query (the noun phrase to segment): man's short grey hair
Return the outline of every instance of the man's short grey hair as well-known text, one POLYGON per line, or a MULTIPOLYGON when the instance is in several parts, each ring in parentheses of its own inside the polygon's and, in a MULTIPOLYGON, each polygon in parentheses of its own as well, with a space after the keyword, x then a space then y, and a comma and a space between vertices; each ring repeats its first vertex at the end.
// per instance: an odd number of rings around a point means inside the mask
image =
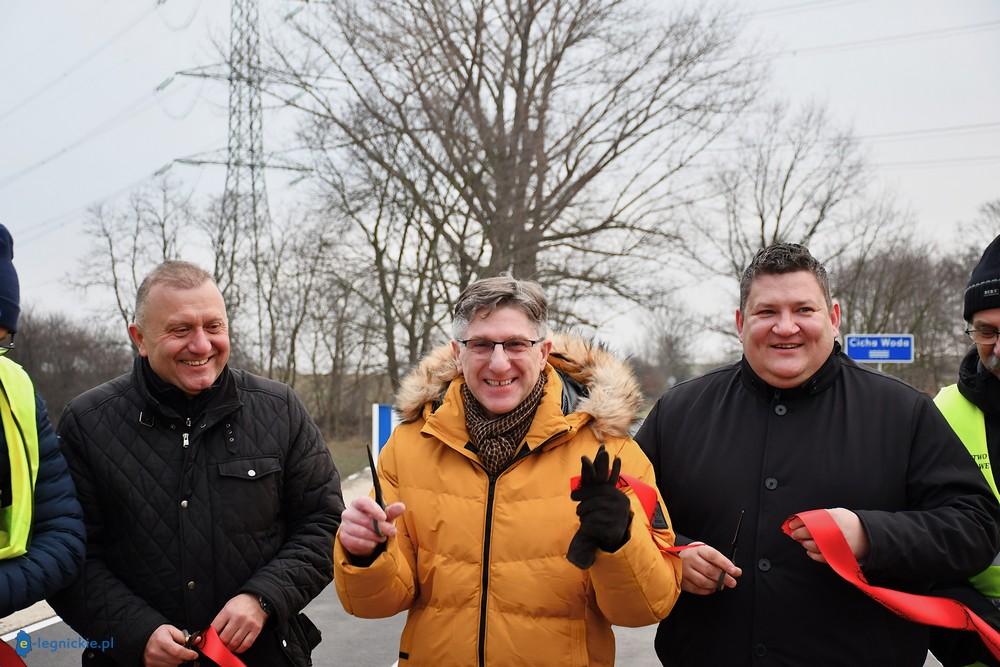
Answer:
POLYGON ((821 288, 828 308, 832 308, 832 302, 828 275, 824 266, 801 244, 781 242, 773 244, 758 251, 743 273, 740 283, 740 310, 745 311, 752 282, 761 275, 785 274, 800 271, 807 271, 815 277, 821 288))
POLYGON ((190 262, 173 260, 164 262, 153 269, 143 280, 137 290, 135 312, 135 323, 141 326, 144 321, 146 304, 151 289, 157 285, 164 285, 177 289, 194 289, 208 282, 215 284, 213 276, 202 268, 190 262))
POLYGON ((463 338, 471 321, 478 315, 487 315, 500 307, 513 307, 523 311, 536 330, 538 338, 544 338, 548 331, 547 325, 548 311, 547 302, 541 286, 536 282, 516 279, 508 275, 481 279, 467 286, 456 303, 453 314, 452 335, 457 340, 463 338))

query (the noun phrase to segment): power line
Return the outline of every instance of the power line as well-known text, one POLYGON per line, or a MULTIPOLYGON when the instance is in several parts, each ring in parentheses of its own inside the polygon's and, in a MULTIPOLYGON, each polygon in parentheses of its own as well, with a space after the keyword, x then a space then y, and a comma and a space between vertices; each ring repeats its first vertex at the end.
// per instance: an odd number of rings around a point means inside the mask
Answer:
POLYGON ((795 56, 805 53, 814 53, 828 51, 842 51, 894 43, 923 40, 924 39, 945 37, 997 29, 1000 25, 1000 20, 958 26, 892 35, 882 37, 829 44, 786 49, 769 54, 773 57, 795 56))
POLYGON ((850 4, 857 4, 863 0, 808 0, 810 1, 778 6, 749 12, 745 15, 750 18, 768 18, 772 16, 779 16, 809 11, 824 10, 850 4))
MULTIPOLYGON (((1000 130, 1000 122, 988 122, 984 123, 973 123, 945 126, 938 126, 860 135, 854 135, 853 138, 862 141, 885 141, 917 139, 937 135, 972 134, 984 132, 991 132, 1000 130)), ((727 146, 715 148, 708 148, 703 152, 712 153, 724 153, 762 147, 764 143, 754 143, 740 146, 727 146)), ((788 141, 771 144, 776 147, 789 146, 793 144, 788 141)), ((820 143, 829 144, 839 141, 836 137, 820 141, 820 143)))
POLYGON ((22 177, 52 162, 91 140, 109 131, 121 123, 151 107, 157 101, 156 97, 160 91, 155 90, 133 101, 116 114, 96 126, 75 141, 24 168, 0 178, 0 191, 22 177))
POLYGON ((98 47, 90 52, 69 68, 44 84, 26 97, 12 106, 0 113, 0 120, 4 119, 30 103, 67 78, 88 63, 154 12, 158 6, 164 0, 157 0, 154 4, 98 47))
POLYGON ((950 165, 980 164, 1000 162, 1000 155, 986 155, 984 156, 974 156, 934 159, 894 161, 874 163, 872 166, 882 168, 913 167, 930 167, 950 165))
POLYGON ((956 125, 952 126, 942 126, 871 134, 856 136, 862 140, 874 140, 904 138, 915 138, 926 135, 945 134, 961 134, 1000 130, 1000 122, 988 122, 956 125))
MULTIPOLYGON (((79 214, 96 205, 115 199, 124 193, 132 190, 141 184, 165 172, 166 168, 161 167, 155 171, 131 182, 117 189, 110 193, 57 215, 26 225, 30 231, 23 234, 17 234, 18 245, 22 246, 40 239, 74 222, 79 214)), ((209 151, 200 151, 191 155, 193 156, 200 155, 209 151)), ((201 169, 195 187, 199 181, 204 169, 201 169)), ((165 166, 169 168, 172 162, 165 166)))

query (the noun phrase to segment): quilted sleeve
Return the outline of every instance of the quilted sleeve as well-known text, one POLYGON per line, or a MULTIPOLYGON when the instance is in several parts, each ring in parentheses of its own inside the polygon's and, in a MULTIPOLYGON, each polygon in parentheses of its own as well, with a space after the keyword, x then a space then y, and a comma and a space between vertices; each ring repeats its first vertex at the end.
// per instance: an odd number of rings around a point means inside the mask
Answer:
MULTIPOLYGON (((367 568, 352 564, 340 541, 336 540, 334 555, 336 588, 343 607, 350 614, 364 618, 385 618, 410 608, 417 595, 414 573, 416 569, 416 556, 407 528, 407 512, 396 520, 397 536, 387 541, 385 550, 367 568)), ((395 452, 400 429, 396 429, 379 456, 379 472, 386 506, 400 500, 395 452)))
POLYGON ((114 647, 106 652, 120 665, 141 664, 142 655, 149 637, 156 628, 169 622, 166 618, 129 589, 107 566, 103 558, 104 522, 98 497, 87 457, 86 439, 80 430, 71 405, 64 413, 59 425, 59 442, 74 482, 83 513, 87 539, 86 557, 79 577, 68 588, 49 598, 49 602, 65 622, 85 638, 97 640, 114 638, 114 647))
POLYGON ((39 452, 39 466, 35 488, 35 503, 32 520, 32 537, 27 553, 20 557, 0 562, 0 618, 26 607, 67 586, 76 577, 84 556, 84 530, 82 514, 70 473, 60 451, 56 435, 49 421, 44 402, 36 395, 36 423, 39 452))
POLYGON ((289 387, 286 397, 291 436, 285 460, 282 510, 286 518, 288 531, 285 541, 274 558, 256 572, 240 591, 262 596, 272 604, 274 618, 280 625, 300 611, 329 584, 333 575, 332 558, 332 544, 344 507, 339 474, 319 429, 307 413, 302 403, 289 387))
POLYGON ((613 553, 598 550, 594 565, 589 570, 598 606, 612 624, 631 627, 637 627, 654 623, 666 617, 679 596, 681 579, 681 564, 679 559, 664 552, 674 544, 675 537, 665 505, 657 490, 652 466, 634 441, 627 439, 620 442, 615 455, 622 459, 622 474, 636 478, 637 482, 644 485, 646 494, 655 494, 655 507, 645 507, 632 487, 625 490, 632 504, 633 516, 627 543, 613 553))

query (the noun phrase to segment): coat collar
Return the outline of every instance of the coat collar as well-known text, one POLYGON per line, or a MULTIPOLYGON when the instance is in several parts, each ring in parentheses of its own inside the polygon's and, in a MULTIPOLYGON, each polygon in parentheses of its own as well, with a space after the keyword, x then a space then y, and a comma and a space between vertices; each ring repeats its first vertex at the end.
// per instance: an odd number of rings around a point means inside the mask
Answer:
POLYGON ((839 376, 843 365, 853 363, 844 355, 839 342, 835 341, 831 354, 820 368, 807 380, 797 387, 781 389, 770 386, 755 373, 744 355, 740 362, 740 376, 745 386, 768 400, 778 397, 784 400, 791 400, 815 395, 820 393, 834 384, 839 376))
POLYGON ((982 365, 977 348, 973 346, 963 359, 960 365, 958 388, 963 396, 986 414, 1000 414, 1000 380, 982 365))
POLYGON ((241 405, 235 377, 227 364, 216 381, 217 389, 206 403, 199 408, 198 414, 182 415, 168 403, 160 399, 150 386, 143 368, 144 362, 142 357, 136 355, 133 366, 131 380, 146 406, 140 416, 140 421, 147 425, 152 425, 153 415, 159 415, 167 419, 178 420, 188 417, 203 417, 213 422, 241 405))

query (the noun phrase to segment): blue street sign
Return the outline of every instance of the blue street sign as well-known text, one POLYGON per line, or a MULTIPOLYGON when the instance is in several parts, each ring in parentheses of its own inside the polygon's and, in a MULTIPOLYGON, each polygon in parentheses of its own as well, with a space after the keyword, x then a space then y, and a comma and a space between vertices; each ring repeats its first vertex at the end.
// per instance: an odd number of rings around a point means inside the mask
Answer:
POLYGON ((373 458, 377 460, 379 453, 389 438, 393 429, 400 421, 398 415, 389 404, 382 404, 372 403, 372 450, 373 458))
POLYGON ((845 336, 846 352, 848 356, 858 362, 879 363, 913 363, 914 357, 913 334, 849 334, 845 336))

